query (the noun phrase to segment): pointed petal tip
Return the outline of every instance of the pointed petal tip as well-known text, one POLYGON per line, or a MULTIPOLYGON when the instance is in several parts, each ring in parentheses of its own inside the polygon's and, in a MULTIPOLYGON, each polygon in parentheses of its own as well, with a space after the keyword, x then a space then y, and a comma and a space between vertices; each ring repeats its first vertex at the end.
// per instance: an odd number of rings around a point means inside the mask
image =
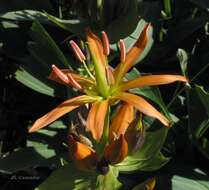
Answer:
POLYGON ((32 127, 28 129, 28 133, 32 133, 38 131, 32 128, 34 127, 32 127))

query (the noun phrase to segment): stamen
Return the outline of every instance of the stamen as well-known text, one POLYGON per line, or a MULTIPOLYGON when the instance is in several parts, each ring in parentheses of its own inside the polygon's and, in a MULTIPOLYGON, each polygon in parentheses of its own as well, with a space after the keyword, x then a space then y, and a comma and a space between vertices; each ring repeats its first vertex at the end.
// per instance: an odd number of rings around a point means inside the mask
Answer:
POLYGON ((79 60, 80 62, 84 62, 86 59, 86 58, 82 51, 76 43, 72 40, 71 39, 70 44, 76 56, 79 60))
POLYGON ((52 65, 52 69, 59 78, 65 83, 69 83, 69 80, 66 74, 61 71, 56 65, 52 65))
POLYGON ((68 78, 69 78, 69 82, 71 85, 79 90, 82 90, 83 89, 81 85, 73 78, 72 74, 68 73, 70 74, 67 74, 68 78))
POLYGON ((106 32, 102 31, 101 34, 102 32, 102 40, 104 49, 104 53, 107 57, 108 56, 110 52, 110 48, 108 36, 107 36, 106 32))
POLYGON ((121 62, 125 62, 126 56, 126 49, 125 44, 123 40, 121 40, 119 41, 120 51, 120 58, 121 62))

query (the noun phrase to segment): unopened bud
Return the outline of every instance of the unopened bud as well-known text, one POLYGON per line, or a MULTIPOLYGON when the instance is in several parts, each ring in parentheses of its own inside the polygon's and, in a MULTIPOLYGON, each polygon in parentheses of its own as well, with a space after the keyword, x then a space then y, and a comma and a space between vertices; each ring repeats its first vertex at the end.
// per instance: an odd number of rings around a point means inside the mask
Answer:
POLYGON ((139 119, 136 119, 133 121, 132 122, 128 128, 125 134, 126 141, 128 142, 129 149, 129 153, 132 154, 133 154, 141 148, 144 143, 145 139, 145 130, 143 125, 142 116, 140 116, 139 119))
POLYGON ((95 151, 86 145, 81 143, 82 142, 77 141, 73 136, 74 135, 70 135, 68 136, 69 144, 69 153, 78 169, 85 171, 91 171, 96 169, 96 165, 98 160, 95 151))
POLYGON ((112 164, 116 164, 122 162, 127 155, 128 153, 128 144, 124 136, 125 135, 121 135, 118 139, 111 141, 110 144, 105 147, 104 158, 105 156, 105 158, 108 162, 108 163, 112 164))

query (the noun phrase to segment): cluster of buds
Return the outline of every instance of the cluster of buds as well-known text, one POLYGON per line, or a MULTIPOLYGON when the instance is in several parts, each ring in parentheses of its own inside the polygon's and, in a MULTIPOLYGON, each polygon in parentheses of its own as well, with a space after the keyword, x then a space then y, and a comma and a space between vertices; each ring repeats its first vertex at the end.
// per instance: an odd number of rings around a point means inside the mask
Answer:
POLYGON ((82 170, 89 171, 98 171, 104 174, 108 173, 108 166, 117 164, 123 161, 125 157, 139 149, 144 139, 144 128, 142 122, 142 114, 155 118, 167 127, 171 127, 169 120, 142 97, 132 93, 128 90, 135 88, 139 88, 149 86, 168 84, 177 81, 187 82, 186 77, 179 75, 158 75, 140 76, 132 80, 124 80, 125 75, 135 63, 141 55, 147 44, 151 25, 147 24, 136 42, 130 50, 126 52, 125 44, 123 40, 119 40, 120 56, 120 62, 116 68, 112 68, 108 63, 107 57, 110 53, 109 41, 106 33, 102 31, 102 37, 101 39, 88 29, 87 32, 87 43, 91 58, 91 63, 94 69, 93 71, 89 69, 89 65, 86 64, 86 58, 83 52, 74 41, 70 41, 70 45, 74 51, 77 58, 82 63, 89 76, 82 76, 69 69, 60 69, 52 64, 52 71, 49 77, 52 80, 77 89, 82 93, 82 95, 66 100, 54 109, 37 120, 28 132, 34 132, 46 126, 65 114, 83 105, 89 105, 89 109, 87 117, 85 131, 91 133, 93 147, 81 141, 75 134, 71 133, 68 135, 69 143, 69 152, 77 167, 82 170), (110 117, 111 113, 111 106, 119 106, 113 117, 110 117))
POLYGON ((69 144, 69 150, 71 158, 73 159, 76 165, 80 170, 87 171, 96 171, 102 174, 108 173, 109 165, 114 165, 119 163, 123 161, 125 157, 129 154, 134 154, 142 145, 144 141, 145 132, 142 120, 142 115, 136 116, 134 108, 126 103, 125 103, 119 107, 115 115, 112 119, 111 123, 108 127, 109 129, 108 138, 103 147, 102 141, 98 142, 100 146, 99 147, 99 151, 97 152, 93 147, 92 143, 89 143, 89 140, 83 139, 83 136, 80 136, 74 132, 70 132, 68 136, 69 144), (98 152, 101 153, 98 155, 98 152))

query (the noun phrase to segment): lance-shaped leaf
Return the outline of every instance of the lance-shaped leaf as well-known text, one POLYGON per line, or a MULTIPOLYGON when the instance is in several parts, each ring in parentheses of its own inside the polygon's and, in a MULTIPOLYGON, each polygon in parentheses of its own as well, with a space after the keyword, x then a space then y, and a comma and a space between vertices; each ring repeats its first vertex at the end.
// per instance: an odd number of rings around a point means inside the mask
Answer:
POLYGON ((89 129, 90 130, 92 135, 95 140, 99 141, 101 139, 103 132, 104 124, 106 115, 108 108, 108 100, 103 100, 105 101, 100 101, 93 103, 90 111, 88 115, 87 124, 87 129, 89 129))
POLYGON ((98 89, 102 95, 107 96, 108 92, 108 83, 106 77, 106 70, 107 62, 106 57, 104 53, 104 49, 101 41, 98 37, 89 30, 87 32, 87 42, 89 47, 93 62, 95 71, 96 78, 97 84, 98 89))
POLYGON ((115 98, 118 99, 122 100, 132 105, 141 112, 145 114, 146 115, 153 117, 157 119, 163 124, 168 127, 169 126, 169 122, 167 118, 158 111, 150 104, 143 98, 129 93, 123 92, 116 94, 115 98))
POLYGON ((111 141, 111 143, 105 147, 105 149, 104 156, 107 161, 111 164, 115 164, 119 163, 124 160, 125 156, 126 157, 128 153, 128 145, 124 136, 125 135, 121 135, 118 139, 111 141))
POLYGON ((110 126, 109 133, 109 141, 115 140, 114 139, 115 135, 117 139, 122 133, 124 135, 126 130, 132 121, 134 117, 134 109, 132 105, 125 103, 119 108, 119 109, 116 114, 113 118, 110 126))
POLYGON ((172 83, 178 81, 187 82, 187 80, 184 76, 178 75, 152 75, 148 76, 141 76, 133 80, 126 82, 122 83, 120 89, 123 91, 125 91, 129 89, 143 87, 159 85, 162 85, 172 83))
POLYGON ((33 125, 29 130, 29 132, 34 132, 41 128, 45 127, 46 126, 56 120, 60 117, 71 111, 75 109, 81 105, 86 103, 90 103, 98 99, 96 98, 98 97, 93 97, 85 95, 82 95, 65 101, 59 105, 54 109, 43 116, 37 120, 36 121, 33 125))
POLYGON ((152 26, 149 24, 147 24, 140 35, 139 39, 138 39, 134 45, 127 54, 125 62, 120 63, 116 68, 115 73, 115 78, 117 78, 119 80, 123 77, 128 70, 134 65, 136 60, 139 58, 146 46, 148 40, 148 36, 149 28, 152 26))
POLYGON ((79 168, 80 170, 89 171, 94 170, 96 169, 96 165, 98 160, 97 161, 97 156, 94 150, 90 148, 90 147, 75 140, 72 135, 69 135, 69 151, 72 158, 78 169, 79 168))

